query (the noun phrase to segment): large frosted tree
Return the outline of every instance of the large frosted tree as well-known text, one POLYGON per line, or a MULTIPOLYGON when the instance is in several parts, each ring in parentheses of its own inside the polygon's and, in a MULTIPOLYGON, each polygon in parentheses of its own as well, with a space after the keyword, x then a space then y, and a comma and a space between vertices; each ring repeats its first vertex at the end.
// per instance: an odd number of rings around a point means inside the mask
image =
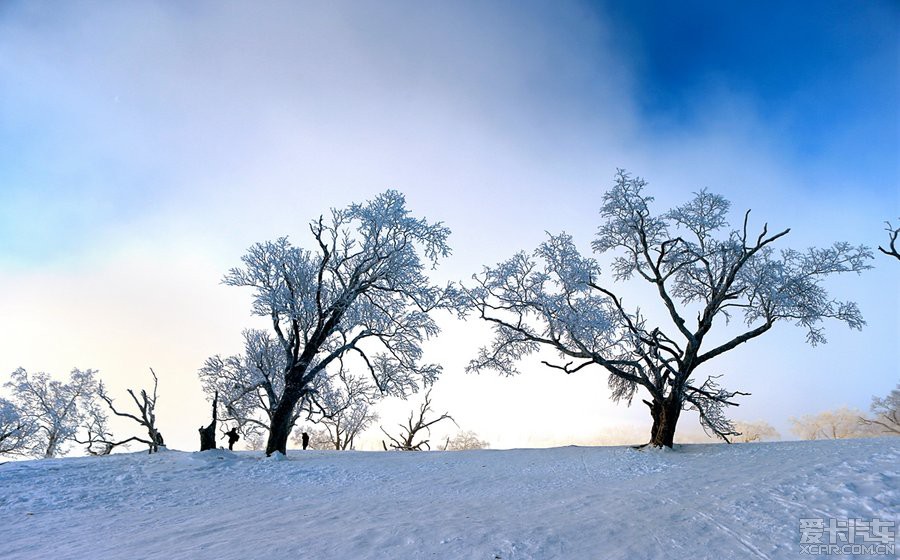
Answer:
POLYGON ((650 285, 651 300, 640 302, 644 310, 655 304, 657 321, 651 321, 641 308, 623 300, 609 281, 604 281, 597 260, 581 255, 569 234, 552 235, 531 254, 523 252, 475 276, 473 288, 467 290, 470 306, 485 320, 493 324, 494 338, 469 365, 469 371, 492 369, 515 374, 519 360, 543 347, 555 350, 563 361, 547 365, 570 374, 595 365, 607 371, 613 400, 630 402, 640 389, 652 416, 650 445, 671 447, 679 417, 684 408, 698 411, 702 426, 725 440, 738 433, 723 412, 742 392, 723 389, 716 375, 703 374, 714 359, 767 332, 778 322, 791 322, 806 330, 809 344, 825 343, 822 322, 831 318, 858 330, 865 324, 855 303, 833 300, 821 283, 829 275, 866 270, 873 253, 867 248, 838 243, 826 248, 775 250, 774 245, 788 235, 789 228, 771 234, 767 226, 752 234, 749 210, 737 229, 728 224, 729 201, 703 189, 685 204, 658 215, 650 208, 654 199, 645 193, 646 182, 619 170, 613 188, 604 194, 600 213, 602 220, 592 247, 598 255, 610 255, 612 278, 619 282, 636 281, 650 285))
POLYGON ((425 274, 427 264, 433 267, 451 252, 447 244, 448 227, 409 216, 402 193, 387 191, 368 202, 334 210, 309 224, 313 242, 310 250, 295 246, 286 238, 256 244, 242 257, 243 265, 226 273, 225 284, 253 288, 253 313, 268 318, 284 360, 281 392, 274 397, 266 453, 285 452, 299 403, 315 388, 318 376, 333 375, 340 359, 352 359, 369 373, 380 392, 401 395, 417 389, 419 383, 430 384, 440 372, 440 365, 422 363, 421 342, 439 331, 429 312, 438 308, 453 309, 459 303, 452 286, 436 286, 425 274))

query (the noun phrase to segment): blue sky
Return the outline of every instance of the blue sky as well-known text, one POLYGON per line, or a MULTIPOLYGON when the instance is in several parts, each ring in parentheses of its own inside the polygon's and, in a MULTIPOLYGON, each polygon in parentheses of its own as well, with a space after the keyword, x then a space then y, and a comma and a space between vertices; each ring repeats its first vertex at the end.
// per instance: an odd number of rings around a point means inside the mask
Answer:
MULTIPOLYGON (((245 295, 219 286, 220 277, 250 243, 286 234, 302 239, 304 222, 322 212, 394 187, 406 193, 412 210, 450 225, 455 255, 439 273, 455 280, 539 242, 546 231, 569 230, 586 250, 597 223, 600 196, 620 166, 648 178, 662 209, 707 186, 774 227, 792 227, 790 246, 823 245, 839 239, 872 245, 885 242, 882 221, 899 217, 900 8, 892 2, 742 3, 333 3, 329 5, 147 2, 130 4, 5 2, 0 9, 0 308, 5 318, 0 337, 0 372, 20 366, 62 373, 73 366, 96 367, 122 387, 150 365, 183 394, 182 407, 201 402, 195 372, 207 355, 237 351, 240 331, 250 321, 245 295)), ((813 351, 802 345, 802 333, 783 324, 778 334, 721 364, 734 383, 760 393, 740 413, 784 425, 788 416, 845 404, 864 408, 873 393, 884 393, 898 380, 898 266, 881 258, 872 273, 834 283, 835 296, 858 298, 870 325, 862 336, 832 324, 832 345, 813 351), (777 381, 811 396, 800 403, 768 388, 777 381)), ((468 409, 473 430, 506 434, 529 421, 549 378, 558 392, 555 417, 585 419, 584 438, 612 422, 644 422, 644 410, 623 410, 598 399, 570 402, 573 394, 606 394, 602 374, 563 381, 536 367, 520 380, 461 377, 464 350, 446 355, 448 374, 440 386, 448 407, 465 407, 475 392, 488 402, 500 392, 521 391, 520 401, 499 419, 468 409)), ((451 347, 476 349, 478 340, 449 324, 451 347)), ((498 443, 524 444, 524 435, 498 443)))
POLYGON ((827 173, 844 172, 849 168, 865 169, 866 180, 873 180, 896 194, 900 84, 897 22, 900 7, 891 2, 824 2, 815 4, 800 2, 711 3, 707 2, 651 3, 607 3, 622 43, 631 50, 639 83, 637 98, 644 119, 667 130, 690 127, 703 119, 712 94, 740 96, 757 115, 775 127, 781 135, 779 148, 798 164, 827 173))

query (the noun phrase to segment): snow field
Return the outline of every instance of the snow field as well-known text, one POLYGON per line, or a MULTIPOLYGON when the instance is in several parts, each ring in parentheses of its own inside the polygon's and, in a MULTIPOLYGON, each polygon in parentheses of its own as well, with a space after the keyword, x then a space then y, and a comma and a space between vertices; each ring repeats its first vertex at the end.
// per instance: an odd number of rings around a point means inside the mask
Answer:
POLYGON ((900 510, 900 438, 877 439, 722 445, 683 445, 672 451, 623 447, 492 450, 457 452, 355 452, 299 451, 267 459, 261 453, 218 451, 195 453, 172 451, 5 463, 0 466, 0 525, 4 532, 3 559, 237 559, 260 558, 383 559, 484 559, 799 558, 799 519, 803 517, 876 518, 898 521, 900 510))

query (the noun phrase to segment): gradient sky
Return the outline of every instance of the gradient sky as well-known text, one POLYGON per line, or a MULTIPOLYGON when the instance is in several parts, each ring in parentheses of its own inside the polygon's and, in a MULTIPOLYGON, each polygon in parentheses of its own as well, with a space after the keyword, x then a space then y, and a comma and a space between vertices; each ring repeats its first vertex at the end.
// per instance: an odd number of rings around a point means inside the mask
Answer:
MULTIPOLYGON (((886 242, 883 221, 900 217, 900 9, 894 2, 754 2, 378 3, 212 2, 52 3, 0 2, 0 376, 20 366, 62 375, 74 366, 97 368, 115 393, 147 382, 149 365, 160 374, 160 423, 170 445, 191 450, 196 444, 196 427, 209 420, 195 372, 209 354, 239 352, 241 328, 260 324, 249 317, 249 294, 218 283, 251 243, 287 234, 306 244, 306 222, 328 208, 366 199, 389 187, 403 191, 413 212, 449 224, 454 254, 437 273, 441 279, 459 279, 541 241, 545 231, 569 231, 586 252, 598 222, 599 199, 620 166, 646 178, 662 210, 705 186, 731 199, 736 215, 751 207, 756 221, 793 229, 783 246, 802 247, 842 240, 874 246, 886 242)), ((869 325, 862 333, 829 324, 829 345, 813 349, 803 344, 803 332, 787 324, 711 364, 729 388, 752 392, 733 417, 773 422, 787 437, 788 417, 845 405, 867 408, 873 394, 886 394, 900 378, 900 263, 878 256, 868 274, 829 283, 834 297, 858 300, 869 325)), ((599 369, 568 377, 528 360, 519 379, 462 373, 487 330, 441 319, 446 333, 428 346, 428 356, 446 367, 434 393, 435 405, 499 447, 608 441, 624 433, 644 440, 650 421, 643 405, 612 405, 599 369)), ((386 403, 381 412, 388 425, 412 403, 386 403)), ((700 430, 691 416, 680 425, 683 433, 700 430)))

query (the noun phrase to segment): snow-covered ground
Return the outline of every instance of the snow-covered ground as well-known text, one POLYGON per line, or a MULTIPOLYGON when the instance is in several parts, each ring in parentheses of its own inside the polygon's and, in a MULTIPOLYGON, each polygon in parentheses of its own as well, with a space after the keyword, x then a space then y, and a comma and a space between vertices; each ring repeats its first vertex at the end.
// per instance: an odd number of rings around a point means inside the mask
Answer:
POLYGON ((900 510, 900 438, 886 439, 722 445, 683 445, 674 451, 640 450, 624 447, 452 452, 292 452, 288 458, 265 458, 258 453, 218 451, 199 453, 168 451, 151 456, 142 453, 0 464, 0 558, 9 559, 199 559, 306 558, 329 559, 483 559, 800 558, 800 518, 875 518, 897 521, 900 510))

